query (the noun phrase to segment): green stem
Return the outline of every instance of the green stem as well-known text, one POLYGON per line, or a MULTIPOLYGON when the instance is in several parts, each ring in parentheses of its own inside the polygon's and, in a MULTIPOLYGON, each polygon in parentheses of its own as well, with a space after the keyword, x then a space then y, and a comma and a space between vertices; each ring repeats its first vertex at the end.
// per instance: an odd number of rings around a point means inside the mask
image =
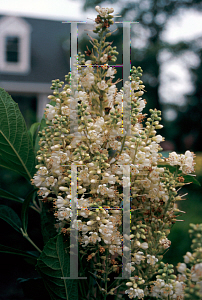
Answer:
POLYGON ((31 208, 40 214, 41 212, 40 208, 39 207, 37 208, 34 206, 30 206, 30 208, 31 208))
POLYGON ((38 247, 31 239, 28 235, 28 233, 23 231, 22 227, 21 229, 22 235, 33 245, 35 249, 41 253, 42 252, 38 247))
POLYGON ((134 157, 132 163, 133 165, 135 162, 135 160, 137 151, 139 144, 137 141, 137 145, 135 149, 134 157))

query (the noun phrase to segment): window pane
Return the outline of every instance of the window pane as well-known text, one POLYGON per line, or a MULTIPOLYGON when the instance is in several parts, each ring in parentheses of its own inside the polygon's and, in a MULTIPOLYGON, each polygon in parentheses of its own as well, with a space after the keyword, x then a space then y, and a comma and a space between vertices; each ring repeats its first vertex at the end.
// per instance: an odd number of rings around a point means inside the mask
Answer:
POLYGON ((6 39, 6 61, 9 62, 18 62, 19 60, 19 41, 20 43, 19 37, 11 36, 7 36, 6 39))

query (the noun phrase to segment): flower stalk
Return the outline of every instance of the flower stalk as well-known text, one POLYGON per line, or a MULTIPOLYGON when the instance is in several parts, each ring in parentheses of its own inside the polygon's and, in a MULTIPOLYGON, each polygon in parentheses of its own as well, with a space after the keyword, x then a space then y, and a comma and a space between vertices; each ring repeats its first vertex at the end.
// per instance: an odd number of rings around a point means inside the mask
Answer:
MULTIPOLYGON (((77 229, 79 242, 79 251, 82 256, 79 260, 81 275, 91 277, 85 284, 79 283, 81 295, 85 299, 108 299, 110 295, 114 295, 114 299, 119 299, 123 292, 131 299, 143 299, 147 297, 165 299, 185 299, 188 293, 180 276, 176 276, 172 265, 166 265, 162 263, 163 253, 169 248, 171 243, 167 237, 176 219, 177 202, 179 197, 177 188, 185 185, 185 176, 190 176, 194 171, 194 154, 187 150, 183 156, 172 152, 167 159, 162 157, 160 143, 165 139, 157 131, 164 127, 160 124, 161 118, 161 112, 151 108, 149 117, 143 114, 146 102, 143 98, 145 87, 141 79, 143 69, 133 67, 129 79, 119 92, 116 85, 120 81, 115 79, 116 67, 109 64, 116 62, 117 51, 107 39, 111 37, 110 27, 113 23, 113 9, 96 7, 97 14, 94 32, 98 34, 100 40, 90 37, 91 49, 87 47, 86 55, 78 53, 78 72, 66 75, 66 85, 58 79, 52 82, 53 95, 48 96, 56 105, 48 104, 45 112, 47 127, 39 133, 40 137, 40 149, 37 154, 39 164, 33 182, 39 189, 39 196, 42 201, 50 200, 58 233, 63 233, 68 240, 70 225, 77 229), (125 188, 129 188, 131 222, 127 219, 130 230, 130 235, 125 234, 122 228, 124 215, 122 211, 123 199, 123 181, 125 188), (131 124, 127 125, 126 133, 122 139, 122 109, 128 106, 129 100, 131 105, 131 124), (122 266, 123 236, 131 242, 131 262, 122 266), (71 164, 77 165, 77 198, 72 199, 71 187, 75 184, 72 180, 71 164), (70 134, 70 125, 72 120, 78 116, 79 135, 70 134), (73 219, 71 212, 71 201, 75 201, 77 209, 77 218, 73 219), (126 177, 123 173, 122 165, 130 165, 130 176, 126 177), (111 279, 121 275, 123 267, 129 275, 127 279, 111 279), (77 81, 77 89, 71 88, 77 81), (71 108, 78 107, 78 111, 71 108), (130 135, 126 134, 130 128, 130 135)), ((200 261, 196 262, 195 268, 201 269, 200 261)), ((196 276, 197 283, 202 279, 196 276)), ((194 275, 187 282, 193 281, 194 275)))

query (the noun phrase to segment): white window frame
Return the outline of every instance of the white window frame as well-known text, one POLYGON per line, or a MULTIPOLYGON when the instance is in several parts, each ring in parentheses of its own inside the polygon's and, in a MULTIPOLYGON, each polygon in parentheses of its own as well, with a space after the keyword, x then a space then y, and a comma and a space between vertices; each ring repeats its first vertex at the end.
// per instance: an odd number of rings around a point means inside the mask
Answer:
POLYGON ((21 18, 11 16, 7 16, 0 19, 0 72, 10 74, 27 74, 30 70, 30 39, 31 27, 26 21, 21 18), (18 62, 8 62, 6 59, 6 38, 11 36, 19 38, 19 45, 18 62))

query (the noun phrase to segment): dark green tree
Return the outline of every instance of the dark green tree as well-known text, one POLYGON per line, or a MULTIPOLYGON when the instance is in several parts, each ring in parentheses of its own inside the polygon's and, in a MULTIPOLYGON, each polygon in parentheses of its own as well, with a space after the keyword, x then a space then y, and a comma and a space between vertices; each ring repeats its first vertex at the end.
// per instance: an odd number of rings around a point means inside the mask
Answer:
POLYGON ((190 149, 195 152, 202 151, 202 146, 201 142, 202 138, 202 84, 201 86, 202 78, 202 48, 195 47, 201 42, 201 38, 192 42, 192 46, 197 54, 200 60, 200 65, 196 68, 192 68, 190 69, 195 89, 193 93, 187 96, 187 104, 183 112, 178 112, 178 118, 176 124, 178 128, 183 128, 183 132, 178 132, 175 137, 175 141, 179 150, 184 149, 190 149))

